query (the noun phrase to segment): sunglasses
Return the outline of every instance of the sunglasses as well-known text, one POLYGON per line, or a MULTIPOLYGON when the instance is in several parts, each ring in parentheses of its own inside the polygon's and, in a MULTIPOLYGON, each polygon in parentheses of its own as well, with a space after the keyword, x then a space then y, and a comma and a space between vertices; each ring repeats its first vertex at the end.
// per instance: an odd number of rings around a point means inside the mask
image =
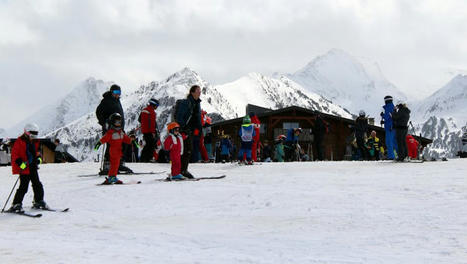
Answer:
POLYGON ((38 132, 36 131, 29 131, 30 134, 36 136, 38 135, 38 132))
POLYGON ((113 90, 112 92, 113 94, 120 95, 121 93, 121 91, 119 90, 113 90))

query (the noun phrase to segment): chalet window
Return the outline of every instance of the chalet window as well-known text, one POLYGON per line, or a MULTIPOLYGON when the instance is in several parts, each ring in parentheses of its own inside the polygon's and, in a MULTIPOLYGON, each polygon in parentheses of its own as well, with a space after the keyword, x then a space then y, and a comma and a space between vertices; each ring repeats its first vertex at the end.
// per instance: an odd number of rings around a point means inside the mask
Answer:
POLYGON ((284 122, 283 125, 283 129, 298 128, 299 128, 299 123, 297 122, 284 122))

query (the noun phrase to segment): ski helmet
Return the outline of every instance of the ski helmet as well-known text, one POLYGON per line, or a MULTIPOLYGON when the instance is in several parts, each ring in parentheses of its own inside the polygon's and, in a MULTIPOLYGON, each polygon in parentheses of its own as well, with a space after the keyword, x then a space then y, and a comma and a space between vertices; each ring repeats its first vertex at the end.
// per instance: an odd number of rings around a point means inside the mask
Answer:
POLYGON ((167 129, 169 132, 174 129, 176 128, 180 128, 179 124, 176 122, 172 122, 167 125, 167 129))
POLYGON ((278 136, 277 139, 278 140, 285 140, 286 138, 286 136, 282 134, 278 136))
POLYGON ((159 105, 159 101, 157 99, 153 98, 152 97, 149 101, 149 103, 150 105, 158 107, 159 105))
POLYGON ((37 124, 33 123, 29 123, 25 125, 24 129, 24 133, 30 137, 32 138, 36 138, 38 134, 39 128, 37 124))
POLYGON ((247 114, 243 119, 243 124, 250 124, 251 122, 251 120, 249 116, 247 114))
POLYGON ((112 127, 117 128, 121 128, 122 124, 122 116, 118 113, 113 113, 109 118, 110 124, 112 127))
POLYGON ((359 116, 362 117, 364 117, 366 114, 364 110, 360 110, 359 112, 359 116))
POLYGON ((385 103, 391 103, 393 101, 393 97, 389 95, 385 96, 384 99, 385 103))

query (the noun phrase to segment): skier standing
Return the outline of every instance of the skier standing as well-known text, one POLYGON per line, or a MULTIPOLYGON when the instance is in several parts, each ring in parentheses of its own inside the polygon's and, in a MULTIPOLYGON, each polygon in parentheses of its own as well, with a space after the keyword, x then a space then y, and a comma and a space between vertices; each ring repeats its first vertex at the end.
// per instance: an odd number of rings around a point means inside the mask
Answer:
POLYGON ((257 160, 257 155, 259 147, 260 141, 260 121, 256 114, 254 112, 250 112, 249 115, 251 122, 254 127, 255 132, 255 136, 253 137, 252 148, 252 159, 255 163, 257 160))
POLYGON ((117 178, 118 170, 122 156, 123 156, 122 147, 122 143, 131 144, 131 140, 129 136, 125 134, 122 128, 122 122, 123 124, 122 116, 118 113, 114 113, 109 117, 110 123, 110 127, 107 131, 105 135, 99 140, 94 149, 97 151, 101 144, 108 143, 109 147, 110 167, 108 171, 108 176, 102 184, 122 184, 122 182, 117 178))
POLYGON ((367 160, 368 158, 367 151, 365 145, 366 138, 367 136, 368 124, 368 120, 365 115, 365 112, 362 110, 360 110, 359 115, 356 120, 355 133, 358 149, 360 153, 360 159, 363 160, 367 160))
POLYGON ((298 143, 299 135, 301 134, 302 130, 301 128, 292 128, 288 130, 287 137, 285 141, 285 147, 284 145, 285 153, 285 157, 286 161, 299 161, 299 149, 298 143))
POLYGON ((383 106, 384 112, 381 112, 381 118, 382 116, 381 124, 384 124, 385 132, 385 140, 387 152, 387 158, 392 160, 395 159, 395 152, 393 151, 397 150, 397 146, 395 138, 395 132, 393 129, 393 123, 392 114, 394 110, 393 97, 388 95, 384 97, 385 105, 383 106))
POLYGON ((202 129, 201 120, 201 109, 200 102, 201 88, 197 85, 193 85, 190 89, 187 97, 185 100, 181 100, 178 109, 176 105, 175 121, 179 124, 181 134, 187 136, 184 139, 184 150, 183 154, 181 158, 181 167, 182 175, 187 178, 195 178, 188 170, 188 166, 191 158, 193 147, 193 137, 197 136, 201 133, 202 129))
POLYGON ((398 148, 398 161, 402 161, 406 158, 408 153, 407 148, 406 137, 408 130, 408 124, 410 117, 410 111, 404 103, 399 103, 396 108, 397 111, 393 111, 392 118, 394 122, 393 125, 395 129, 396 139, 397 144, 398 148))
POLYGON ((172 122, 167 125, 167 130, 169 133, 164 141, 163 145, 165 150, 170 152, 171 170, 171 176, 168 177, 168 180, 182 180, 186 178, 181 174, 181 156, 184 150, 184 141, 183 137, 179 131, 180 127, 177 122, 172 122))
POLYGON ((284 162, 285 155, 284 150, 284 145, 283 143, 286 137, 285 135, 279 135, 277 138, 276 142, 275 140, 275 160, 278 162, 284 162))
MULTIPOLYGON (((102 126, 102 135, 105 135, 109 127, 109 119, 112 114, 116 113, 120 114, 122 121, 121 126, 121 130, 124 130, 124 124, 125 126, 123 109, 121 103, 120 104, 121 89, 117 84, 113 84, 108 91, 103 94, 103 98, 100 103, 96 109, 96 116, 100 125, 102 126)), ((109 159, 109 148, 106 148, 104 159, 104 165, 99 174, 104 175, 108 174, 110 164, 109 159)), ((131 173, 133 172, 123 164, 123 160, 120 164, 119 171, 125 171, 131 173)))
POLYGON ((12 168, 13 174, 19 174, 20 184, 15 194, 11 208, 7 211, 19 213, 24 212, 22 208, 22 202, 24 197, 28 190, 29 182, 31 182, 34 194, 33 208, 40 209, 48 209, 48 207, 44 200, 44 191, 43 186, 39 178, 38 169, 38 165, 42 163, 42 161, 39 150, 39 141, 35 140, 38 134, 39 129, 36 124, 31 123, 25 125, 24 132, 15 142, 11 152, 12 168))
POLYGON ((253 164, 252 157, 252 147, 254 139, 256 132, 254 127, 251 123, 251 119, 247 114, 243 119, 243 123, 239 131, 239 135, 241 139, 241 147, 238 156, 239 160, 239 164, 242 163, 244 154, 246 154, 246 164, 251 165, 253 164))
POLYGON ((418 157, 418 149, 419 143, 412 135, 408 134, 407 133, 406 140, 406 141, 408 153, 409 158, 413 159, 417 159, 418 157))
POLYGON ((157 116, 155 110, 159 107, 159 102, 157 99, 151 98, 148 103, 148 105, 144 108, 140 114, 139 119, 141 123, 141 132, 143 133, 143 137, 145 142, 142 152, 141 157, 141 162, 150 162, 154 155, 154 153, 159 136, 157 132, 157 125, 156 118, 157 116))

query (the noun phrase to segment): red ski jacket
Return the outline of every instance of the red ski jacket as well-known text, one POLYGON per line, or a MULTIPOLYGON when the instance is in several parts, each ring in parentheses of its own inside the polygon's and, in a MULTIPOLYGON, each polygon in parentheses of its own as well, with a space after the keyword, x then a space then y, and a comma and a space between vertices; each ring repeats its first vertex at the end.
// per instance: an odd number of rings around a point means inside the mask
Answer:
POLYGON ((151 105, 149 105, 143 109, 140 115, 141 125, 141 131, 143 134, 150 133, 156 133, 156 113, 154 109, 151 105))
POLYGON ((23 136, 18 137, 13 146, 11 154, 12 173, 15 174, 30 175, 30 167, 31 163, 36 163, 37 158, 40 157, 40 153, 38 152, 39 148, 39 141, 36 140, 32 141, 33 149, 29 149, 29 153, 27 148, 28 144, 26 136, 22 135, 23 136), (26 162, 27 166, 23 171, 19 166, 22 162, 26 162), (28 155, 29 154, 29 158, 28 155))
POLYGON ((170 155, 182 155, 183 153, 183 141, 186 137, 187 136, 181 136, 183 135, 177 136, 169 133, 165 140, 164 141, 164 148, 166 151, 170 151, 170 155))
POLYGON ((111 159, 116 158, 120 158, 122 155, 122 143, 130 144, 131 142, 131 138, 125 134, 122 130, 117 130, 111 129, 106 132, 106 133, 100 140, 101 143, 109 143, 110 147, 109 151, 110 157, 111 159))

